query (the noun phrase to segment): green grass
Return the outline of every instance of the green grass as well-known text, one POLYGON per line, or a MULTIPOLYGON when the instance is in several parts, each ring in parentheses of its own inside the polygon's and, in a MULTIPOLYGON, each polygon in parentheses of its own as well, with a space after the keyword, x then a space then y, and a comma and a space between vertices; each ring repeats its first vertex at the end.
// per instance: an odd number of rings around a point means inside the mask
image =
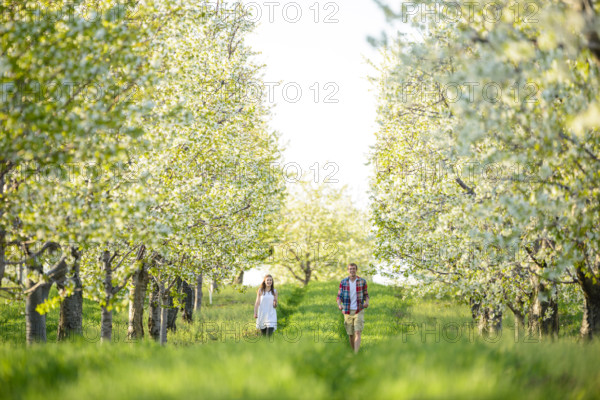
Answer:
MULTIPOLYGON (((513 330, 505 329, 500 337, 480 338, 470 325, 471 319, 468 307, 456 304, 447 299, 402 299, 402 290, 369 283, 371 302, 365 314, 362 350, 356 355, 351 352, 342 323, 343 318, 335 304, 338 282, 312 283, 307 287, 281 286, 278 310, 278 328, 271 340, 256 336, 252 313, 256 293, 251 288, 242 294, 228 287, 214 295, 214 305, 208 305, 208 296, 204 297, 202 312, 192 325, 178 320, 176 333, 170 333, 168 346, 162 348, 150 340, 130 344, 123 339, 105 345, 88 340, 40 345, 27 348, 13 336, 2 334, 0 349, 0 398, 87 399, 125 398, 130 399, 194 398, 239 399, 289 398, 344 399, 374 398, 379 399, 460 399, 468 398, 497 399, 511 397, 530 399, 592 399, 600 397, 600 342, 586 344, 567 338, 552 342, 533 342, 522 336, 515 340, 513 330)), ((0 308, 2 323, 16 323, 23 319, 17 304, 0 308)), ((95 304, 85 301, 85 321, 99 321, 99 310, 95 304)), ((49 341, 56 337, 56 312, 49 314, 49 341)), ((125 309, 114 317, 119 321, 127 321, 125 309)))

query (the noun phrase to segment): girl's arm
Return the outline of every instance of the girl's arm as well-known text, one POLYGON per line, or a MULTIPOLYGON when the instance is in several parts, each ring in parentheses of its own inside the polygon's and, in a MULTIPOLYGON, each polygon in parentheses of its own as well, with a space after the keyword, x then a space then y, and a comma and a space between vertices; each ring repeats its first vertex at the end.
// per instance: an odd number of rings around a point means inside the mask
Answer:
POLYGON ((257 314, 258 308, 260 304, 260 292, 258 292, 254 307, 254 318, 257 318, 257 314))
POLYGON ((278 292, 275 288, 274 293, 274 307, 276 307, 278 303, 278 292))

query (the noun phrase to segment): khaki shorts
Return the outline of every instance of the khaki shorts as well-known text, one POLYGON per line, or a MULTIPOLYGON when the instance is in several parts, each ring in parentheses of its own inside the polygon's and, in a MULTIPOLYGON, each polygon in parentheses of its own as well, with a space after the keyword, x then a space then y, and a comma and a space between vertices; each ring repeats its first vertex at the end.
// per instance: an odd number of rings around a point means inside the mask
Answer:
POLYGON ((347 334, 350 336, 355 334, 355 332, 362 332, 364 325, 364 310, 361 310, 357 315, 355 310, 350 310, 350 314, 344 314, 344 323, 346 330, 347 334))

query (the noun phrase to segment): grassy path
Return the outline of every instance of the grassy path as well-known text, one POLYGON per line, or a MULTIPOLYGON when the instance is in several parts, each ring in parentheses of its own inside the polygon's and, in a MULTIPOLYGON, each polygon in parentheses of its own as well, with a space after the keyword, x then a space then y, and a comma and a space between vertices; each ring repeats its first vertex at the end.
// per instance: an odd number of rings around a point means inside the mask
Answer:
MULTIPOLYGON (((371 304, 365 315, 365 329, 360 353, 356 355, 351 352, 342 324, 343 318, 336 306, 337 282, 312 283, 305 289, 289 286, 280 286, 279 327, 271 341, 256 336, 252 314, 255 293, 252 289, 241 294, 229 288, 214 296, 215 305, 204 305, 202 314, 193 325, 178 324, 178 332, 169 336, 169 345, 163 348, 148 340, 137 343, 127 343, 122 340, 106 345, 86 340, 75 343, 50 343, 27 349, 8 336, 2 336, 4 343, 0 345, 0 398, 49 399, 162 399, 166 398, 261 399, 272 397, 283 399, 357 399, 364 398, 387 399, 500 399, 511 397, 530 399, 596 399, 600 390, 600 343, 582 344, 569 340, 547 343, 515 342, 511 331, 496 340, 484 340, 470 334, 465 324, 470 321, 469 309, 444 300, 424 299, 402 299, 398 289, 369 284, 371 304)), ((0 312, 4 322, 18 322, 22 315, 4 306, 0 312)), ((86 304, 86 320, 97 319, 95 306, 86 304)), ((117 314, 117 320, 125 318, 126 312, 117 314)))
MULTIPOLYGON (((328 282, 326 283, 313 283, 303 290, 302 299, 294 312, 289 318, 288 323, 281 335, 285 338, 295 338, 300 333, 302 338, 316 343, 320 342, 329 343, 347 343, 347 336, 343 326, 343 316, 337 307, 336 300, 339 282, 328 282)), ((365 326, 363 334, 363 345, 365 349, 384 339, 400 332, 397 315, 404 308, 400 299, 398 290, 388 287, 370 284, 369 289, 371 300, 369 309, 365 310, 365 326)))

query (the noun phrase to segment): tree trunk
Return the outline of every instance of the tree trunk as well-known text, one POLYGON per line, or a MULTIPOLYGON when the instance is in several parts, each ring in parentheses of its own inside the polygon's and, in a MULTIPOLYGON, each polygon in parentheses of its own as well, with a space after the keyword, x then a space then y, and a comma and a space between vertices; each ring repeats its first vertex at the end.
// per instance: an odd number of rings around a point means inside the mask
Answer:
POLYGON ((211 281, 209 285, 209 302, 212 306, 212 298, 213 292, 217 290, 218 289, 218 285, 216 281, 213 276, 213 278, 211 278, 211 281))
POLYGON ((202 293, 203 276, 201 272, 200 274, 197 275, 195 288, 194 303, 194 312, 199 313, 200 313, 203 294, 202 293))
POLYGON ((108 310, 107 306, 101 306, 101 342, 110 342, 112 338, 112 310, 108 310))
MULTIPOLYGON (((50 289, 54 282, 64 280, 64 275, 66 271, 65 257, 62 257, 56 266, 48 274, 51 280, 47 282, 27 280, 27 288, 32 291, 28 291, 26 299, 26 340, 29 345, 35 342, 46 342, 47 338, 46 331, 46 316, 38 313, 36 307, 47 300, 50 289), (31 290, 34 286, 36 290, 31 290)), ((37 265, 37 256, 34 256, 27 245, 25 245, 25 255, 33 258, 30 262, 34 265, 27 266, 27 271, 36 272, 41 275, 43 272, 43 266, 37 265)), ((43 279, 40 275, 39 279, 43 279)))
POLYGON ((150 336, 155 340, 159 340, 160 332, 161 311, 160 307, 160 303, 159 286, 153 279, 151 283, 151 288, 149 302, 149 307, 148 328, 150 336))
POLYGON ((478 329, 480 334, 484 336, 497 333, 502 330, 502 312, 497 309, 495 310, 488 307, 480 308, 480 312, 478 322, 478 329))
POLYGON ((233 283, 235 285, 241 285, 243 284, 244 270, 241 270, 238 275, 234 278, 233 283))
POLYGON ((596 293, 596 297, 589 296, 585 296, 584 305, 584 311, 581 329, 580 333, 582 338, 587 339, 591 339, 594 337, 600 337, 600 293, 596 293))
POLYGON ((481 303, 473 299, 473 297, 469 297, 469 302, 471 310, 473 320, 477 320, 479 315, 480 304, 481 303))
POLYGON ((194 299, 194 291, 190 285, 185 281, 183 281, 181 289, 184 295, 182 311, 183 319, 186 322, 190 323, 193 321, 194 299))
MULTIPOLYGON (((46 333, 46 316, 38 313, 36 309, 37 306, 45 302, 48 296, 52 283, 46 283, 39 286, 34 290, 28 293, 26 299, 26 310, 25 314, 26 318, 26 340, 28 345, 37 342, 46 342, 47 338, 46 333)), ((37 283, 30 280, 28 280, 28 288, 32 287, 37 283)))
POLYGON ((148 284, 150 279, 146 263, 142 263, 141 267, 132 276, 132 291, 130 295, 129 308, 128 340, 132 340, 142 338, 144 337, 143 321, 144 303, 148 284))
POLYGON ((521 313, 513 313, 514 315, 516 324, 518 329, 524 329, 525 327, 525 316, 521 313))
POLYGON ((174 307, 174 302, 173 297, 169 294, 171 293, 167 293, 167 302, 168 306, 167 313, 167 328, 172 331, 175 332, 177 328, 176 326, 176 322, 177 316, 179 310, 178 307, 174 307))
POLYGON ((505 303, 512 312, 514 316, 515 322, 515 328, 517 332, 525 328, 525 320, 526 314, 522 310, 524 305, 522 300, 519 297, 516 302, 517 305, 512 304, 509 302, 505 303))
POLYGON ((304 273, 305 275, 303 283, 305 287, 309 282, 311 278, 312 270, 312 269, 310 266, 310 261, 308 261, 306 265, 306 268, 303 267, 304 273))
POLYGON ((559 327, 558 302, 556 296, 552 296, 547 303, 547 305, 544 310, 544 316, 547 313, 551 313, 550 317, 543 319, 541 326, 541 330, 543 335, 550 335, 554 338, 558 338, 559 331, 559 327))
POLYGON ((541 337, 551 335, 558 338, 559 323, 558 318, 558 304, 553 293, 553 288, 541 282, 537 276, 533 275, 531 278, 533 291, 532 296, 532 301, 528 321, 528 327, 529 335, 541 337), (551 314, 549 318, 547 314, 551 314))
MULTIPOLYGON (((0 289, 2 286, 2 281, 5 273, 6 259, 6 231, 0 228, 0 289)), ((5 178, 7 171, 13 167, 6 161, 2 163, 2 168, 0 171, 0 198, 4 198, 5 184, 5 178)), ((3 213, 4 207, 0 207, 0 220, 3 219, 3 213)))
POLYGON ((164 346, 167 342, 167 325, 169 306, 170 306, 169 301, 169 297, 170 297, 168 292, 166 292, 164 282, 159 283, 159 294, 161 301, 161 307, 160 330, 160 344, 164 346))
MULTIPOLYGON (((2 286, 2 282, 4 275, 5 271, 6 253, 6 249, 5 240, 6 234, 4 230, 0 230, 0 289, 2 286)), ((4 179, 2 175, 0 178, 0 196, 2 195, 4 183, 4 179)), ((2 212, 0 212, 0 217, 2 216, 2 212)), ((22 266, 19 267, 22 268, 22 266)))
POLYGON ((577 275, 579 283, 584 295, 584 311, 580 333, 583 339, 591 339, 596 337, 600 337, 600 283, 597 279, 594 283, 594 277, 586 277, 582 269, 585 267, 577 268, 577 275))
POLYGON ((495 310, 488 307, 482 307, 481 302, 471 297, 469 300, 472 316, 477 323, 479 334, 486 336, 490 334, 500 332, 502 328, 502 312, 498 309, 495 310))
POLYGON ((502 328, 502 322, 503 314, 501 310, 499 309, 489 309, 488 313, 490 324, 489 322, 488 333, 490 333, 501 332, 502 328))
MULTIPOLYGON (((57 335, 57 340, 60 341, 71 338, 75 335, 81 335, 83 331, 82 324, 83 303, 82 288, 82 283, 79 275, 81 252, 72 247, 70 250, 75 260, 71 270, 72 277, 70 279, 74 284, 74 289, 73 293, 62 300, 60 306, 60 314, 57 335)), ((64 279, 57 282, 57 286, 59 290, 64 290, 66 281, 64 279)))
POLYGON ((76 335, 81 335, 83 331, 82 326, 83 301, 81 280, 78 277, 76 281, 75 292, 61 301, 60 308, 60 313, 57 336, 57 340, 60 341, 71 338, 76 335))
POLYGON ((106 341, 110 342, 112 338, 112 308, 110 311, 108 308, 112 299, 113 294, 112 275, 111 254, 109 251, 105 250, 102 255, 101 259, 103 263, 104 277, 105 304, 101 308, 101 343, 106 341))

